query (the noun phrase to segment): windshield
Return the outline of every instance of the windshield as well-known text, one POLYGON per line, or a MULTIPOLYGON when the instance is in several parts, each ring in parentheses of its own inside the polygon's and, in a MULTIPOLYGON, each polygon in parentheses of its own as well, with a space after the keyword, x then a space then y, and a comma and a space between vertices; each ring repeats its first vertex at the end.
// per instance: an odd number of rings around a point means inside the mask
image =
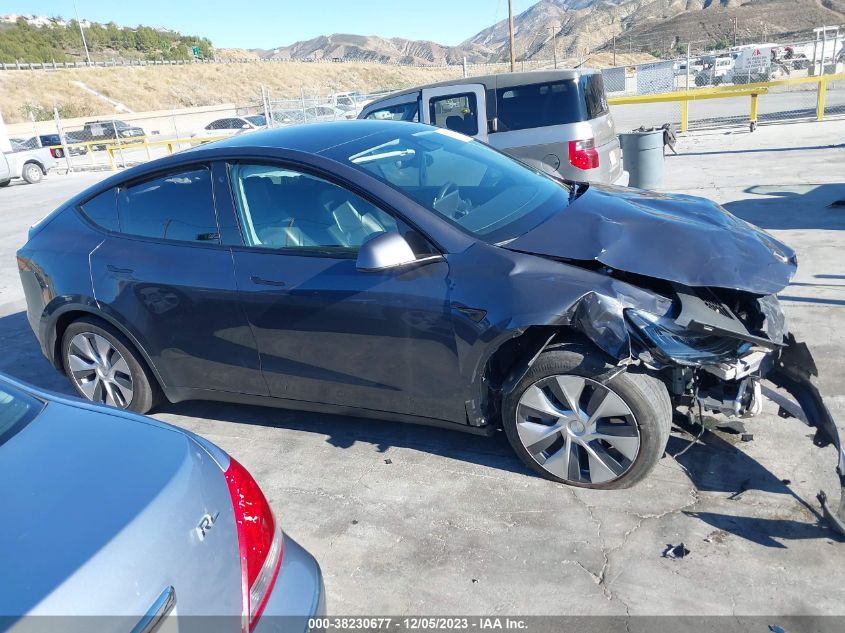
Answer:
POLYGON ((45 406, 42 402, 0 381, 0 446, 17 433, 29 422, 36 417, 45 406))
MULTIPOLYGON (((465 136, 440 128, 421 130, 416 126, 408 126, 409 132, 354 153, 345 158, 353 165, 395 188, 424 207, 438 214, 467 232, 489 243, 500 243, 522 235, 568 204, 569 187, 465 136)), ((396 124, 398 128, 408 124, 396 124)))
POLYGON ((266 126, 266 118, 262 115, 254 115, 250 116, 243 117, 252 124, 256 126, 266 126))

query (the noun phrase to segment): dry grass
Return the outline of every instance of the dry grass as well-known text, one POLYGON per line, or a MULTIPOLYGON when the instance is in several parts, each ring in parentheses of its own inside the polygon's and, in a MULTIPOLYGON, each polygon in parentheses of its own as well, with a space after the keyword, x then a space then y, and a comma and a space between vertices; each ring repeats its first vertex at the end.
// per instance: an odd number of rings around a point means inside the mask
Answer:
POLYGON ((461 68, 426 68, 372 64, 244 63, 157 67, 131 67, 76 69, 49 71, 16 71, 0 72, 0 108, 7 123, 25 121, 22 107, 28 104, 52 110, 54 104, 61 104, 69 116, 82 116, 114 114, 114 109, 107 102, 89 93, 73 82, 79 82, 137 112, 228 103, 243 104, 259 102, 262 84, 268 89, 273 99, 299 98, 302 92, 308 96, 347 91, 371 92, 396 89, 460 76, 461 68))

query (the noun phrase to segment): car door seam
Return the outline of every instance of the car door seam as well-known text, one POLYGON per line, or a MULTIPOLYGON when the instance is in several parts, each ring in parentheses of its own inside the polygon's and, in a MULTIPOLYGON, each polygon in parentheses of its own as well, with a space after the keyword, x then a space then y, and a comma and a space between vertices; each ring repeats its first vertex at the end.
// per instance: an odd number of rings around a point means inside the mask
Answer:
POLYGON ((238 281, 238 269, 234 253, 234 249, 231 247, 227 249, 229 253, 232 265, 232 271, 238 305, 245 320, 249 328, 253 341, 258 359, 258 367, 259 373, 265 386, 267 395, 271 396, 270 385, 263 370, 263 361, 261 351, 256 333, 243 300, 243 296, 240 285, 238 281))
POLYGON ((94 282, 93 269, 93 263, 92 259, 95 252, 106 242, 104 238, 89 254, 88 258, 89 268, 89 277, 91 285, 92 296, 98 309, 103 309, 96 295, 96 291, 94 282))

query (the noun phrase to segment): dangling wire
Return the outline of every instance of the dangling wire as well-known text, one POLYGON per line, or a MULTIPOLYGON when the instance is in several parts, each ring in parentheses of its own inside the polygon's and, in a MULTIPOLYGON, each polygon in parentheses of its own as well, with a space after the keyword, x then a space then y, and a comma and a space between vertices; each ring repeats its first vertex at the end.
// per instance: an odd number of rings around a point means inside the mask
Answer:
POLYGON ((697 404, 698 410, 698 423, 700 427, 700 431, 697 436, 693 436, 693 438, 685 448, 672 456, 674 460, 686 453, 689 449, 700 441, 703 435, 706 430, 703 417, 703 412, 701 402, 698 396, 699 390, 697 373, 693 373, 694 391, 693 396, 697 404))

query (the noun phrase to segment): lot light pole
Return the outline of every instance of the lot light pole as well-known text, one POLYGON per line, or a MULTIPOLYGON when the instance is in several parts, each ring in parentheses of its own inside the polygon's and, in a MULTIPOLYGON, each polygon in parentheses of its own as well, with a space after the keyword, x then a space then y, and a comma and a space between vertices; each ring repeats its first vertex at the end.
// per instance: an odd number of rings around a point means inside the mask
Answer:
POLYGON ((515 72, 515 59, 514 36, 514 24, 513 13, 512 0, 508 0, 509 28, 510 63, 510 71, 515 72))
POLYGON ((83 28, 80 20, 77 6, 75 1, 74 3, 74 9, 76 16, 77 23, 79 27, 83 45, 85 52, 88 66, 92 65, 91 64, 91 60, 85 37, 83 28))

